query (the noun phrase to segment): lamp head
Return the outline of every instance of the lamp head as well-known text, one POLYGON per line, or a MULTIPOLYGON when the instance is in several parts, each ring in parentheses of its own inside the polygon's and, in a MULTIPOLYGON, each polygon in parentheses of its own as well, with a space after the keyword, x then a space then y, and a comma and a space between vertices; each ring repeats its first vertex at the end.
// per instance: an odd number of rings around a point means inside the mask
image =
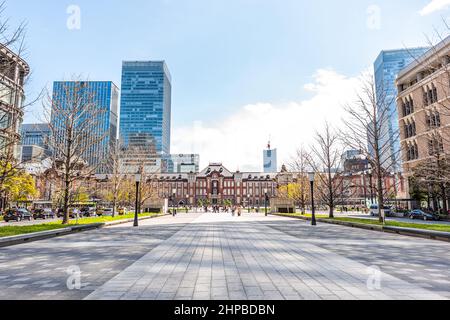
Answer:
POLYGON ((135 181, 137 182, 141 182, 142 176, 141 178, 141 173, 140 175, 139 173, 135 175, 135 181))

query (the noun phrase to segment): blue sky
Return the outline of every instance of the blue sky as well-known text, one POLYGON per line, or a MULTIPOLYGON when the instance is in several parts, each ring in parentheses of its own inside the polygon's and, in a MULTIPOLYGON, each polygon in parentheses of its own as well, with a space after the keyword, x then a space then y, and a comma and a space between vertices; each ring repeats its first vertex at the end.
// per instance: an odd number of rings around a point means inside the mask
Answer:
MULTIPOLYGON (((176 137, 177 131, 195 126, 220 127, 223 121, 229 121, 246 106, 264 103, 276 106, 313 99, 316 92, 305 89, 305 85, 317 82, 317 70, 331 70, 344 77, 354 77, 371 66, 380 50, 425 45, 425 34, 431 35, 434 27, 442 27, 441 17, 448 17, 448 0, 428 0, 369 0, 317 0, 311 1, 289 0, 134 0, 129 1, 107 0, 86 1, 82 0, 63 1, 59 0, 9 0, 7 13, 13 17, 13 22, 28 20, 27 58, 34 72, 28 91, 32 93, 56 80, 69 79, 75 74, 82 74, 92 80, 111 80, 120 85, 121 61, 137 59, 150 60, 166 59, 173 78, 173 127, 176 152, 182 147, 176 137), (81 30, 69 30, 66 26, 68 5, 78 5, 81 10, 81 30)), ((26 123, 39 117, 40 109, 36 107, 26 115, 26 123)), ((191 152, 193 141, 185 146, 185 152, 191 152)), ((278 134, 267 131, 264 139, 278 134)))

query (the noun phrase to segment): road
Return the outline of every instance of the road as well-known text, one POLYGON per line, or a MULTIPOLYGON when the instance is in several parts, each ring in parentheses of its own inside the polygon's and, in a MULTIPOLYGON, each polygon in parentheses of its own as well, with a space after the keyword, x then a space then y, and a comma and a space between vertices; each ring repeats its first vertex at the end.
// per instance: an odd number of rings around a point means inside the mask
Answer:
POLYGON ((314 227, 301 220, 255 214, 233 217, 229 214, 201 214, 189 213, 175 217, 168 216, 141 222, 141 226, 136 229, 129 224, 0 249, 0 299, 90 299, 151 299, 231 299, 235 300, 258 299, 347 299, 450 299, 450 243, 435 241, 325 224, 314 227), (72 272, 79 267, 81 288, 70 288, 72 272))

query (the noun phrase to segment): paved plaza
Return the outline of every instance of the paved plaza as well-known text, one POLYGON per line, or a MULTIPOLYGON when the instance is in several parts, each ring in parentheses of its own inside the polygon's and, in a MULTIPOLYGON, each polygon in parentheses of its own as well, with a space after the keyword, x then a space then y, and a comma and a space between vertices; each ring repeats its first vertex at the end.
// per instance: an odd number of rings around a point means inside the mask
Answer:
POLYGON ((0 249, 0 299, 85 299, 89 300, 132 299, 157 300, 178 299, 189 300, 218 299, 222 300, 287 299, 450 299, 450 244, 448 243, 325 224, 314 227, 300 220, 256 214, 233 217, 229 214, 189 213, 143 221, 138 229, 134 229, 130 224, 0 249), (69 290, 67 284, 70 271, 74 266, 81 271, 81 289, 69 290))

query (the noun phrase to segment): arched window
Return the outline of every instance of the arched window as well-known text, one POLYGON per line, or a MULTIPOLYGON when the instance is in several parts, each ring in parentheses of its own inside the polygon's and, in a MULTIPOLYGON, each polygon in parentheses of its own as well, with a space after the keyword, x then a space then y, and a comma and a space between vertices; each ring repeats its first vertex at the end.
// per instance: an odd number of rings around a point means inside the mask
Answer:
POLYGON ((438 101, 437 89, 434 85, 433 83, 432 88, 432 96, 433 100, 432 98, 433 103, 437 103, 438 101))
POLYGON ((429 135, 428 141, 429 155, 431 156, 440 154, 444 152, 444 147, 442 138, 439 134, 429 135))
POLYGON ((439 111, 437 111, 436 109, 428 112, 426 118, 427 124, 430 130, 432 129, 439 128, 441 125, 441 119, 439 111))
POLYGON ((416 142, 415 141, 413 142, 408 144, 407 147, 407 161, 410 161, 417 160, 419 157, 418 147, 416 142))

